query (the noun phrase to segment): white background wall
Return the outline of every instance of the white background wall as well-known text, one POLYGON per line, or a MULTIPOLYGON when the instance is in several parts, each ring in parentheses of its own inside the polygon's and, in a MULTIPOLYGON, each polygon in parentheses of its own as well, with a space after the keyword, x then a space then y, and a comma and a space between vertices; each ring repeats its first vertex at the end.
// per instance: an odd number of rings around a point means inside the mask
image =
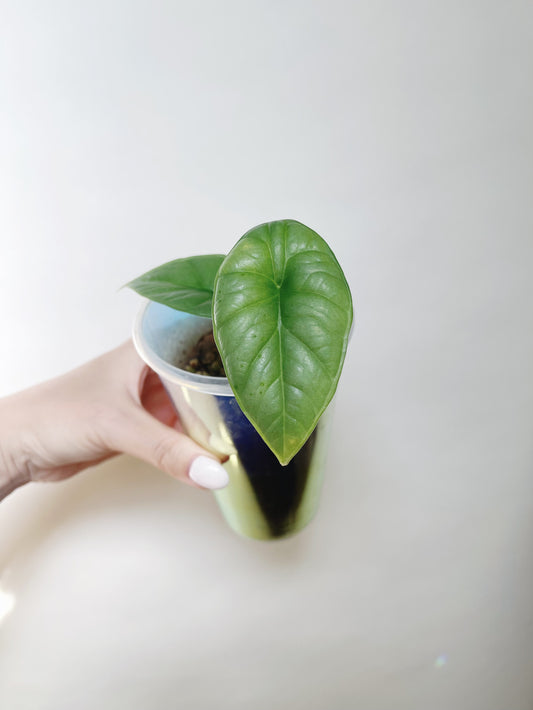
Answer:
POLYGON ((533 9, 529 2, 301 1, 216 2, 0 0, 0 394, 7 394, 76 365, 127 339, 139 299, 119 285, 165 260, 196 253, 225 252, 247 228, 270 219, 296 217, 326 237, 345 269, 355 297, 357 325, 342 380, 321 513, 309 529, 291 540, 267 545, 241 540, 227 530, 210 495, 186 488, 133 459, 121 458, 59 485, 31 485, 7 498, 0 508, 0 705, 5 710, 271 708, 352 710, 529 710, 533 703, 533 394, 532 237, 533 9))

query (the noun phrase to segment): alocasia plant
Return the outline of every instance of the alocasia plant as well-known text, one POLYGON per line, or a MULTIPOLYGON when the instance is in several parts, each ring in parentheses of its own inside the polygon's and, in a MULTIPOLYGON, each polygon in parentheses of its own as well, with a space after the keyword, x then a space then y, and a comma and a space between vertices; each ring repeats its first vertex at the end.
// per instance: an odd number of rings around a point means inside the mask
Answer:
POLYGON ((127 284, 143 296, 181 311, 212 318, 214 335, 229 383, 242 410, 282 464, 287 464, 307 440, 335 392, 344 361, 353 315, 350 290, 342 270, 329 246, 316 232, 295 220, 280 220, 259 225, 246 233, 227 255, 206 255, 174 260, 152 270, 127 284))

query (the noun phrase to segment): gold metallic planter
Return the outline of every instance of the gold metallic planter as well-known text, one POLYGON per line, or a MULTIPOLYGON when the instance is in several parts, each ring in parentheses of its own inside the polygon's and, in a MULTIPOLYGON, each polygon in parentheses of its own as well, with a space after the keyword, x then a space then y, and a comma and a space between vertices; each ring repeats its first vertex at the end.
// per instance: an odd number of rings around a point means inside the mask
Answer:
POLYGON ((140 355, 150 367, 158 373, 175 406, 186 433, 205 448, 217 454, 223 454, 229 457, 224 465, 229 475, 230 481, 227 487, 214 493, 228 525, 239 534, 256 539, 272 539, 291 535, 309 523, 317 510, 322 484, 331 405, 322 417, 308 441, 287 466, 282 466, 244 415, 236 401, 227 379, 193 374, 177 367, 173 363, 182 363, 191 347, 198 338, 212 328, 210 319, 197 317, 148 301, 143 306, 136 320, 133 335, 135 345, 140 355))

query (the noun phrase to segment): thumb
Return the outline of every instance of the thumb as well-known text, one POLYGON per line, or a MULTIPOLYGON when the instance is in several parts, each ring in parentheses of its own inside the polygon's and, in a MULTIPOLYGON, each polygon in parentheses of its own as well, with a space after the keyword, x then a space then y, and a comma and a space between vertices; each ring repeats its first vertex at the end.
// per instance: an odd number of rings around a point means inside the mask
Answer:
POLYGON ((225 487, 229 481, 227 472, 215 457, 193 441, 190 437, 160 422, 139 406, 128 411, 128 415, 117 427, 111 443, 115 449, 137 457, 187 484, 213 490, 225 487))

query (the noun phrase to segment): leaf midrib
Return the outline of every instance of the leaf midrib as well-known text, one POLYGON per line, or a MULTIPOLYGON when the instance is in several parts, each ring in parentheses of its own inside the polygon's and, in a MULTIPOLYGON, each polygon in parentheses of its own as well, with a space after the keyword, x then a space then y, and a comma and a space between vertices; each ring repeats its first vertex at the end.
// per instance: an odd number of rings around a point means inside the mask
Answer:
MULTIPOLYGON (((284 326, 282 318, 281 307, 281 292, 285 277, 286 269, 286 247, 287 225, 285 222, 281 241, 283 248, 283 257, 281 261, 283 268, 277 294, 278 306, 278 332, 279 350, 280 372, 281 391, 282 403, 282 430, 283 452, 286 456, 286 450, 285 446, 286 440, 286 418, 287 414, 286 407, 286 401, 285 382, 282 351, 282 342, 281 333, 284 326)), ((272 260, 273 255, 271 251, 272 260)))
POLYGON ((171 281, 161 280, 153 280, 155 281, 148 282, 142 286, 146 289, 152 288, 159 289, 163 286, 168 291, 172 293, 179 293, 188 291, 193 292, 209 294, 213 294, 213 290, 209 288, 202 288, 195 286, 180 287, 171 281))

